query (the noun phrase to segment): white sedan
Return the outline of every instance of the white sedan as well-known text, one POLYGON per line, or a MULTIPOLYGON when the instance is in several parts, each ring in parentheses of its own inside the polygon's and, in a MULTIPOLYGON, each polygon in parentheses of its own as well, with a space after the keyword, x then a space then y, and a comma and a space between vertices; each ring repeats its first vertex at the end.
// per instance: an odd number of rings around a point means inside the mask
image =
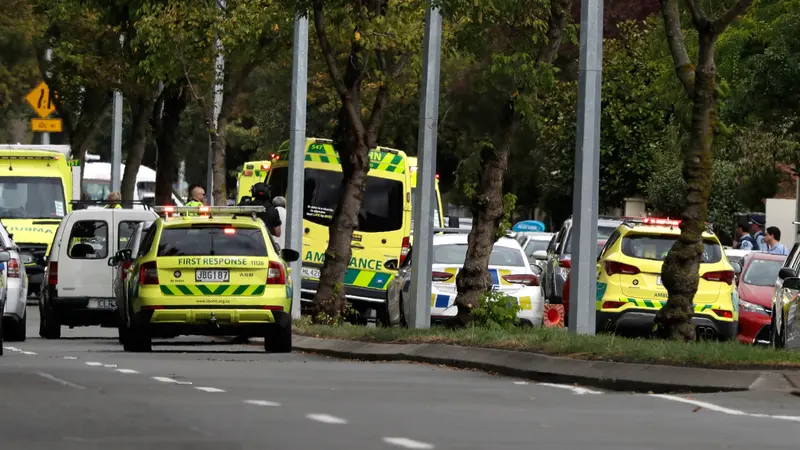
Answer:
POLYGON ((3 276, 6 289, 5 303, 3 308, 3 316, 2 333, 5 340, 19 342, 26 340, 26 312, 28 288, 28 278, 24 268, 26 263, 30 263, 31 254, 20 254, 18 248, 5 228, 0 223, 0 251, 9 252, 9 260, 0 264, 0 272, 3 276))
MULTIPOLYGON (((518 316, 523 323, 535 326, 542 325, 544 303, 542 292, 538 277, 530 265, 519 243, 513 238, 501 238, 494 245, 489 262, 489 272, 493 282, 492 289, 517 299, 521 308, 518 316)), ((457 292, 456 283, 456 276, 463 266, 467 249, 468 234, 434 234, 433 241, 432 290, 431 303, 431 323, 444 323, 456 316, 457 308, 454 304, 457 292)), ((408 317, 410 282, 411 270, 409 266, 400 270, 402 291, 401 296, 405 317, 408 317)))

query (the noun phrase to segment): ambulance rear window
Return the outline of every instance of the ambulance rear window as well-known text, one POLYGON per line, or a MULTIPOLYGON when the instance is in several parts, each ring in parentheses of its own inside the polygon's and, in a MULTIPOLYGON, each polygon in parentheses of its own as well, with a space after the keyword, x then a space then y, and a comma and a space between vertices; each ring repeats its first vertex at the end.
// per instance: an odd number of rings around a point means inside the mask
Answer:
POLYGON ((222 225, 218 227, 214 226, 194 227, 164 228, 161 234, 158 247, 158 256, 246 256, 263 257, 267 256, 266 244, 261 230, 257 228, 236 228, 222 225))
MULTIPOLYGON (((634 235, 626 235, 622 241, 622 253, 627 256, 635 258, 663 261, 677 239, 677 235, 634 235)), ((716 263, 722 260, 722 249, 719 244, 711 240, 704 241, 703 263, 716 263)))

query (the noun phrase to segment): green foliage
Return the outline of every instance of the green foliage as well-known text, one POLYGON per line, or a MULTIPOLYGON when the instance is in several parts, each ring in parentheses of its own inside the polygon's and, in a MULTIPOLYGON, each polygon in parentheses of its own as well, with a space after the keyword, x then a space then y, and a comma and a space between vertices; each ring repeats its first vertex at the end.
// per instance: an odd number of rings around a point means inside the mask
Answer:
POLYGON ((517 315, 521 309, 517 299, 501 292, 493 291, 485 294, 479 300, 479 307, 472 310, 473 324, 478 327, 490 329, 507 329, 520 324, 517 315))

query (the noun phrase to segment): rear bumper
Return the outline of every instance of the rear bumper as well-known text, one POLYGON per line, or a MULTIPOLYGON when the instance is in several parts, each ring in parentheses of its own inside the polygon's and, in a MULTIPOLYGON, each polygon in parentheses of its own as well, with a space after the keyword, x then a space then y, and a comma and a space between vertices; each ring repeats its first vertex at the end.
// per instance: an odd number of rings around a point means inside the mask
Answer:
POLYGON ((118 313, 116 308, 107 309, 89 308, 89 297, 50 297, 49 305, 57 320, 60 324, 72 327, 77 326, 98 326, 115 327, 118 323, 118 313))
POLYGON ((737 339, 742 343, 751 344, 769 344, 770 338, 771 317, 765 314, 743 311, 739 311, 739 323, 737 339))
MULTIPOLYGON (((652 331, 656 312, 652 310, 628 309, 619 313, 596 311, 596 332, 635 331, 648 333, 652 331)), ((738 322, 723 322, 704 315, 693 315, 692 322, 696 328, 696 332, 699 338, 727 340, 734 339, 737 335, 738 322)))
POLYGON ((133 322, 141 330, 153 337, 171 337, 181 335, 219 336, 242 336, 265 337, 271 328, 275 326, 285 327, 291 324, 291 315, 288 311, 266 310, 259 306, 250 308, 210 307, 172 307, 154 310, 142 310, 134 315, 133 322))

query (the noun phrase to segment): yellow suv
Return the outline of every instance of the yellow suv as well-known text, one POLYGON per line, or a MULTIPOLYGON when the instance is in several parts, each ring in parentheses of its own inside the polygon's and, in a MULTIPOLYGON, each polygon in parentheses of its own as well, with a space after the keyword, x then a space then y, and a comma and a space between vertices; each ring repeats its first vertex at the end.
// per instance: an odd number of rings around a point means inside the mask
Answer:
MULTIPOLYGON (((596 328, 598 332, 632 330, 651 332, 656 312, 667 303, 668 294, 661 280, 661 271, 664 259, 680 234, 679 221, 665 219, 646 218, 642 219, 626 219, 612 234, 598 256, 596 302, 596 328)), ((734 270, 727 260, 719 240, 710 228, 703 234, 704 246, 703 259, 699 267, 700 282, 694 300, 694 311, 693 322, 697 329, 698 337, 725 340, 735 338, 737 334, 738 316, 738 301, 734 284, 734 270)))
POLYGON ((278 253, 264 224, 257 214, 265 211, 263 206, 209 207, 177 207, 167 206, 154 208, 160 215, 141 242, 137 255, 117 254, 115 264, 123 263, 125 258, 132 258, 124 298, 118 300, 121 315, 120 338, 126 351, 142 352, 150 351, 152 337, 167 338, 182 335, 231 336, 264 336, 266 350, 277 353, 290 352, 292 347, 291 307, 292 287, 285 263, 299 260, 299 253, 285 248, 278 253))

